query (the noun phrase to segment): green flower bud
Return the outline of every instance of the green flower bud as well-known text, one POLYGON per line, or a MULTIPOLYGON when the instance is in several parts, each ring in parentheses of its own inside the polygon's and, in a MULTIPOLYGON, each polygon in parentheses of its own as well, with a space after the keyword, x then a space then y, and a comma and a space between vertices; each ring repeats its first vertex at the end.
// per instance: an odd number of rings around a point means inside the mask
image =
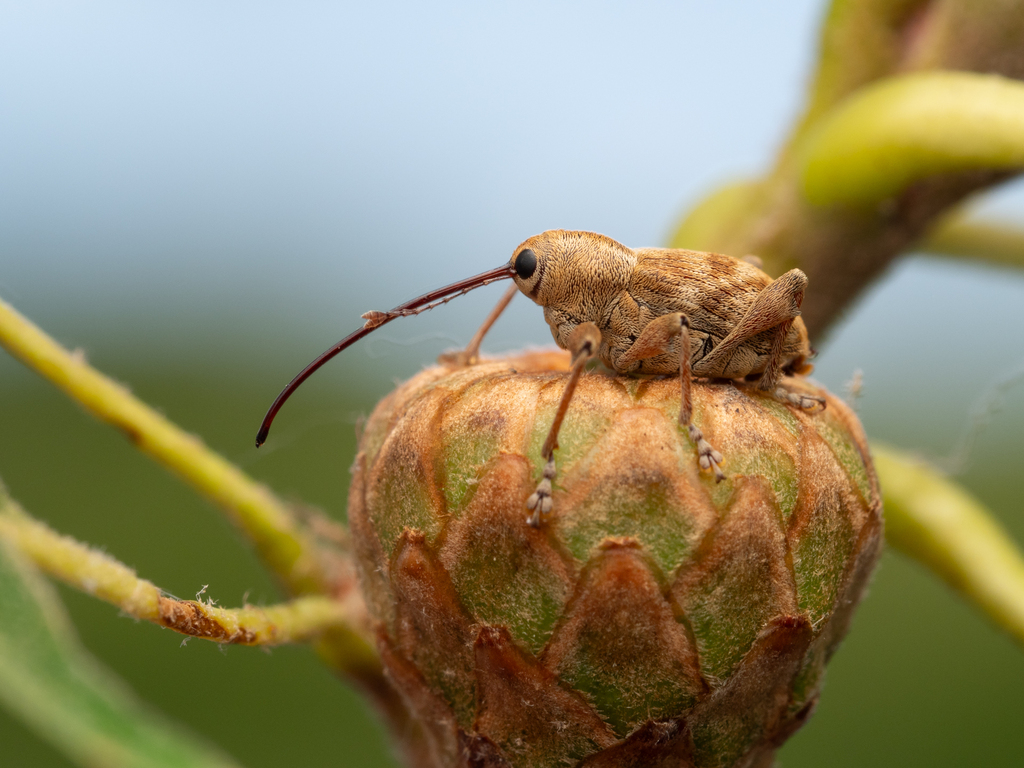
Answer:
POLYGON ((406 382, 377 406, 362 434, 349 501, 349 515, 365 599, 377 624, 384 668, 426 735, 420 765, 585 766, 661 765, 704 766, 770 765, 775 749, 807 719, 818 698, 825 665, 843 636, 879 553, 882 531, 880 498, 863 431, 844 403, 802 380, 786 380, 791 388, 828 398, 824 412, 804 413, 746 385, 694 383, 694 422, 725 458, 723 483, 699 469, 693 444, 678 423, 679 379, 641 379, 593 373, 583 376, 559 436, 553 510, 539 530, 528 525, 525 503, 543 473, 540 452, 567 378, 568 357, 561 352, 535 352, 460 368, 433 367, 406 382))

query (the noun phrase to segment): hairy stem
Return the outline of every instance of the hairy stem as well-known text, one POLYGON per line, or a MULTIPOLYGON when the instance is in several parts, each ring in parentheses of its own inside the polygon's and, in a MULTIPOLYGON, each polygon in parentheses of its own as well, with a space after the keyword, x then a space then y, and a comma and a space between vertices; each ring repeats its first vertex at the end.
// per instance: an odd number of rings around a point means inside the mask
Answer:
POLYGON ((284 604, 263 607, 247 606, 231 609, 221 608, 200 600, 182 600, 169 596, 148 580, 139 578, 133 570, 111 556, 56 531, 25 513, 20 506, 0 492, 0 535, 43 571, 68 584, 116 606, 123 612, 135 618, 151 622, 183 634, 228 644, 273 645, 306 641, 330 629, 344 628, 349 618, 342 604, 326 597, 306 596, 284 604))
POLYGON ((141 450, 169 469, 217 504, 253 542, 263 559, 294 593, 333 593, 329 570, 311 536, 301 528, 286 505, 264 486, 258 483, 204 444, 198 437, 187 433, 131 394, 127 389, 89 366, 82 355, 68 351, 6 303, 0 300, 0 344, 23 363, 49 380, 96 417, 118 428, 141 450))

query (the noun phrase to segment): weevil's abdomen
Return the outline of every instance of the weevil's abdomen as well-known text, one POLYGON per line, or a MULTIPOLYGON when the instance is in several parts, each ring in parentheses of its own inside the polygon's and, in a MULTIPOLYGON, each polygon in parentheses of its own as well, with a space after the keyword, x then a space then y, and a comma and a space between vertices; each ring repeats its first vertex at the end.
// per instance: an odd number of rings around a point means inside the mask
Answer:
MULTIPOLYGON (((651 375, 671 375, 679 370, 678 340, 673 340, 667 353, 625 366, 618 365, 618 359, 633 342, 641 329, 662 315, 681 311, 690 320, 691 353, 694 376, 742 378, 763 372, 767 367, 775 333, 773 328, 746 339, 727 359, 714 361, 710 366, 701 364, 738 324, 758 297, 773 281, 769 276, 748 262, 724 255, 676 249, 649 249, 636 249, 637 263, 627 289, 612 305, 600 324, 605 336, 600 356, 607 366, 618 372, 651 375)), ((805 325, 798 317, 788 331, 783 348, 783 369, 799 369, 811 354, 805 325)))
MULTIPOLYGON (((702 369, 700 364, 723 338, 691 326, 691 363, 695 376, 739 379, 762 373, 767 368, 772 342, 772 331, 759 334, 740 346, 724 364, 713 369, 702 369)), ((618 366, 617 360, 627 347, 614 348, 609 342, 602 345, 600 356, 605 365, 619 373, 647 375, 673 375, 679 372, 678 340, 673 340, 667 353, 642 360, 633 366, 618 366)), ((807 331, 801 319, 797 317, 787 335, 783 355, 783 370, 799 373, 805 372, 806 362, 811 353, 807 340, 807 331)))

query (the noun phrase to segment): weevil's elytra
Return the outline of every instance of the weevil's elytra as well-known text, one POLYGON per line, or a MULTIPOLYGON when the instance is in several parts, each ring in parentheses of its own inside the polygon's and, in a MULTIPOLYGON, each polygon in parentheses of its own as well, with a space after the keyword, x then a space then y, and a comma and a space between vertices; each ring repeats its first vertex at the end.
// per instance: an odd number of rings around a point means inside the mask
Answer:
POLYGON ((572 370, 542 452, 546 462, 540 484, 525 503, 533 512, 527 521, 536 527, 552 507, 552 481, 556 475, 554 457, 558 432, 586 362, 594 355, 616 373, 631 375, 680 375, 681 386, 680 423, 695 446, 699 466, 724 480, 723 459, 691 421, 691 377, 747 380, 787 403, 807 410, 824 407, 823 399, 791 392, 778 385, 782 374, 803 374, 811 371, 807 361, 812 355, 805 326, 799 315, 808 278, 796 268, 773 280, 753 263, 756 259, 677 249, 630 249, 606 236, 590 232, 551 230, 530 238, 516 247, 508 264, 429 293, 386 312, 367 312, 365 325, 323 353, 298 374, 272 404, 257 436, 257 447, 264 442, 275 414, 294 390, 323 363, 376 328, 400 316, 418 314, 477 287, 510 277, 515 282, 463 352, 448 358, 460 364, 473 364, 483 337, 517 289, 542 307, 556 343, 573 354, 572 370))

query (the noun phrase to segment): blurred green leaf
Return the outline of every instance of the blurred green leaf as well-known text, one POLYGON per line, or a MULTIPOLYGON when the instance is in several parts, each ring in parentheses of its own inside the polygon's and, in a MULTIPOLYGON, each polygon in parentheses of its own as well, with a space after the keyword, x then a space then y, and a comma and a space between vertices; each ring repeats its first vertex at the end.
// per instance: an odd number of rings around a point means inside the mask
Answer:
POLYGON ((51 587, 5 542, 0 541, 0 702, 78 764, 100 768, 229 768, 238 764, 142 704, 127 687, 81 648, 60 602, 51 587))

